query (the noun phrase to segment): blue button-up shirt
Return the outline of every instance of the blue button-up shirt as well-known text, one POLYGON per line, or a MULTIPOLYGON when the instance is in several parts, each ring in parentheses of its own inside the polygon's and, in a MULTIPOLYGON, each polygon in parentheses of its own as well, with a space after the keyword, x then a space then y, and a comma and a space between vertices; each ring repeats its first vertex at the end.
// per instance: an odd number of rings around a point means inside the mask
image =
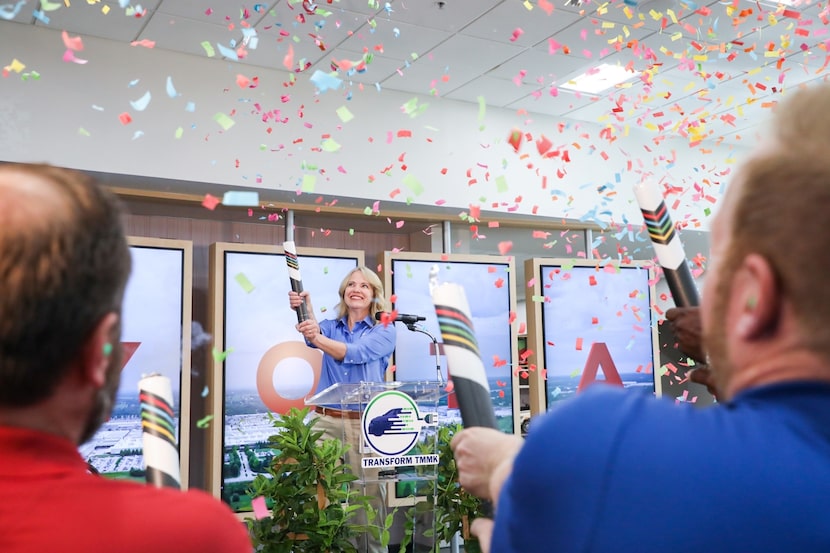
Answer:
MULTIPOLYGON (((319 323, 321 333, 327 337, 346 344, 346 354, 341 362, 327 354, 323 354, 322 369, 317 392, 321 391, 336 383, 384 382, 384 374, 396 344, 396 330, 393 322, 386 326, 381 323, 376 324, 369 316, 357 322, 352 330, 348 329, 347 316, 340 319, 326 319, 319 323)), ((316 347, 309 343, 310 347, 316 347)))

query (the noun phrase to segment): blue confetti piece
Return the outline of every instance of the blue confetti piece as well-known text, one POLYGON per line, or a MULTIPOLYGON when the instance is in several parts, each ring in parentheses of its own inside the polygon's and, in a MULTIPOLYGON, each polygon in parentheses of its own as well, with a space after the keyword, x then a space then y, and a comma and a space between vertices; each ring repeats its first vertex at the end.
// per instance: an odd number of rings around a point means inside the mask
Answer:
POLYGON ((220 52, 222 56, 233 61, 237 61, 239 60, 238 56, 236 52, 233 48, 229 48, 221 44, 217 43, 217 48, 220 52))
POLYGON ((222 204, 226 206, 234 206, 255 207, 259 206, 259 199, 258 192, 252 191, 229 191, 224 193, 222 204))

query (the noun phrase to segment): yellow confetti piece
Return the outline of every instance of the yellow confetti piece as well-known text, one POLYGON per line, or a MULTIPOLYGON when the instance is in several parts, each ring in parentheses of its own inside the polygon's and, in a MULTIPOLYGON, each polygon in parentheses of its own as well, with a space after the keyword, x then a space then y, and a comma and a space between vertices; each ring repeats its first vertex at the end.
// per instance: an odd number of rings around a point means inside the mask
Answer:
POLYGON ((235 121, 225 114, 223 113, 218 113, 214 115, 213 119, 226 131, 235 125, 235 121))
POLYGON ((106 15, 109 13, 110 9, 111 8, 107 5, 104 5, 101 10, 104 15, 106 15))
POLYGON ((338 116, 343 123, 346 123, 354 119, 354 116, 350 110, 344 106, 340 106, 336 111, 338 116))
POLYGON ((529 11, 532 11, 533 7, 532 3, 528 0, 525 0, 523 3, 524 7, 529 11))
POLYGON ((4 68, 9 71, 12 71, 19 74, 24 68, 25 70, 26 65, 16 59, 13 59, 12 63, 4 68))
POLYGON ((250 281, 245 274, 240 272, 235 277, 236 282, 240 285, 245 292, 249 294, 256 288, 250 281))
POLYGON ((341 145, 335 141, 331 139, 325 139, 321 145, 322 151, 330 152, 334 152, 338 151, 341 147, 341 145))
POLYGON ((314 192, 316 183, 316 175, 303 175, 301 186, 301 191, 305 193, 309 193, 314 192))
POLYGON ((410 174, 407 174, 403 180, 403 184, 413 192, 417 196, 423 193, 424 188, 417 178, 410 174))
POLYGON ((183 135, 183 128, 179 126, 175 132, 175 137, 176 139, 180 139, 183 135))

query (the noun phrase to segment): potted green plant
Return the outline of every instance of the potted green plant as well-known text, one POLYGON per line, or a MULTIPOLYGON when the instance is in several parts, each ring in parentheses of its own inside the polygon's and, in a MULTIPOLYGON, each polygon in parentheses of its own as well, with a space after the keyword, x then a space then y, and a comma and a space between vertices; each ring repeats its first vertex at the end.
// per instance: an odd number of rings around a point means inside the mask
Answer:
POLYGON ((392 518, 391 513, 382 524, 358 525, 352 521, 358 510, 365 509, 370 522, 377 518, 367 498, 359 494, 350 485, 357 477, 349 473, 342 461, 347 445, 337 439, 321 440, 323 432, 315 429, 316 419, 307 417, 309 409, 293 409, 286 415, 271 418, 278 433, 268 438, 276 452, 268 469, 268 475, 257 475, 251 486, 252 497, 263 496, 272 515, 257 520, 249 519, 247 523, 256 551, 263 553, 321 553, 356 552, 355 539, 365 531, 384 538, 387 544, 392 518))

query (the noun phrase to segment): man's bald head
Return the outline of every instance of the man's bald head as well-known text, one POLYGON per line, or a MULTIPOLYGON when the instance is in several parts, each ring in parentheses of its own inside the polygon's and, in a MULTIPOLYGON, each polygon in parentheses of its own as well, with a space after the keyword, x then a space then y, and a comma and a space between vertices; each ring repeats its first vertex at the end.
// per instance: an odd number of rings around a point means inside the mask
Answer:
POLYGON ((0 406, 22 407, 34 404, 50 395, 98 322, 109 312, 120 313, 124 289, 130 269, 130 256, 121 221, 121 213, 117 199, 86 176, 78 172, 44 165, 0 164, 0 406))

